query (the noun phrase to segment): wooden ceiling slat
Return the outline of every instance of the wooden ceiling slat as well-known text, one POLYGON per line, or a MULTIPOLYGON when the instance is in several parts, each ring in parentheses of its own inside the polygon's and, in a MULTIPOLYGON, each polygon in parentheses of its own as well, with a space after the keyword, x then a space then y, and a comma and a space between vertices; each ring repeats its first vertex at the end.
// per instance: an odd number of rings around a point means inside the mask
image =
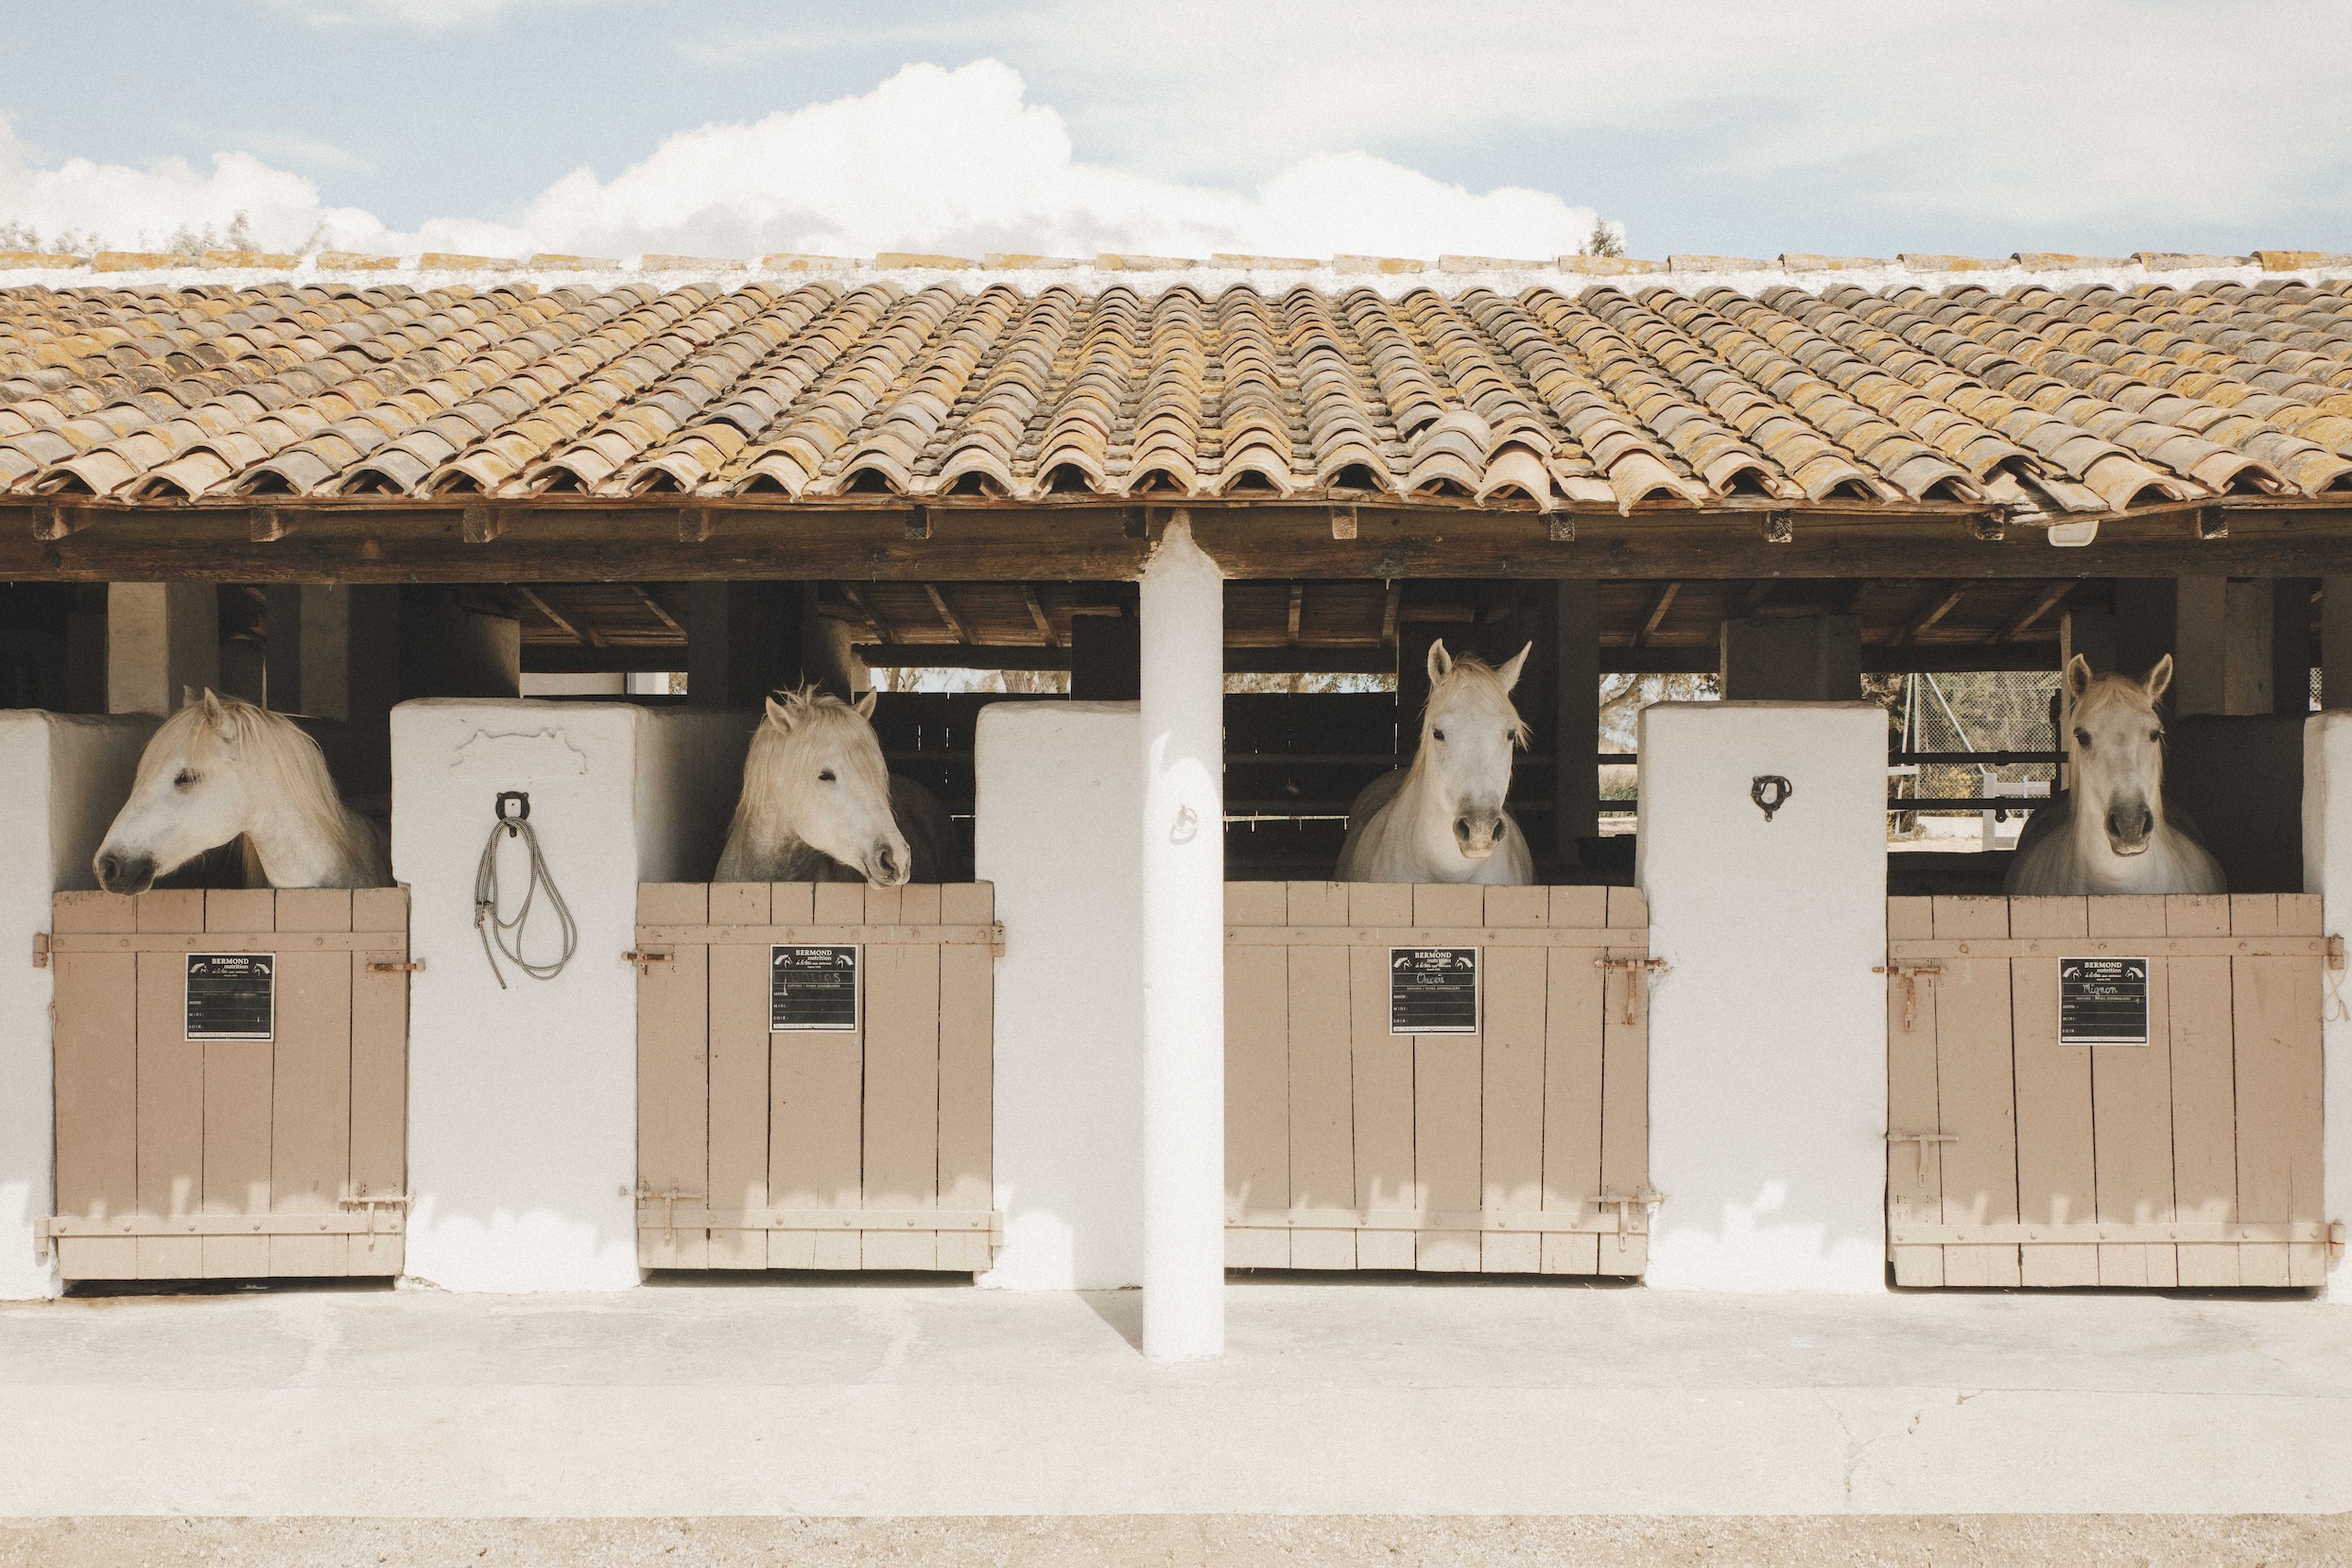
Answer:
POLYGON ((2069 581, 2053 584, 2036 596, 2027 608, 1985 640, 1989 644, 2006 643, 2017 637, 2063 600, 2077 584, 2069 581))
POLYGON ((1667 583, 1655 599, 1644 623, 1634 638, 1633 646, 1637 647, 1646 646, 1672 606, 1683 586, 1679 581, 1667 583))
POLYGON ((922 586, 940 618, 951 634, 951 640, 957 643, 968 643, 974 641, 963 622, 950 605, 938 585, 926 582, 922 586))
POLYGON ((516 592, 555 626, 579 642, 591 646, 601 647, 606 646, 603 638, 592 629, 577 626, 557 611, 545 597, 529 587, 518 585, 516 592))

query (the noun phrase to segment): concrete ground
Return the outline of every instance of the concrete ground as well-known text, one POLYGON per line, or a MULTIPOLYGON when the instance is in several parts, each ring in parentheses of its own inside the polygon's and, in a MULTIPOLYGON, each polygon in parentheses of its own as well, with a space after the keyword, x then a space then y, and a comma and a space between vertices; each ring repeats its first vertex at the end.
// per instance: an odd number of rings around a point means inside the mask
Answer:
POLYGON ((1134 1295, 1025 1296, 926 1284, 666 1284, 604 1297, 523 1298, 357 1290, 82 1299, 0 1308, 0 1562, 364 1561, 1631 1561, 2352 1560, 2352 1312, 2309 1301, 2000 1294, 1733 1298, 1549 1284, 1236 1282, 1224 1360, 1169 1369, 1139 1357, 1134 1295))

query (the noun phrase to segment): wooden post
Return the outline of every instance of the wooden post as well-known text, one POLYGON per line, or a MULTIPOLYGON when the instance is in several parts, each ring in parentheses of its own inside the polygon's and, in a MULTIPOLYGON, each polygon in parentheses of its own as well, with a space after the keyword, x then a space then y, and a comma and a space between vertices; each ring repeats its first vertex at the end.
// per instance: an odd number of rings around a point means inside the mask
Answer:
POLYGON ((2320 648, 2323 706, 2329 709, 2352 708, 2352 576, 2335 576, 2323 579, 2320 648))
POLYGON ((2271 713, 2274 701, 2273 638, 2273 594, 2270 582, 2210 577, 2180 578, 2177 627, 2176 711, 2182 714, 2247 715, 2271 713))
POLYGON ((2116 602, 2112 633, 2114 667, 2119 672, 2139 680, 2165 655, 2177 655, 2178 584, 2172 578, 2119 578, 2115 585, 2116 602))
POLYGON ((2285 715, 2309 713, 2310 672, 2318 663, 2312 631, 2312 598, 2320 580, 2302 577, 2273 579, 2272 641, 2272 711, 2285 715))
POLYGON ((220 679, 217 586, 210 582, 112 583, 108 602, 108 710, 113 713, 170 714, 180 707, 183 690, 216 687, 220 679))
POLYGON ((300 584, 275 584, 266 589, 264 676, 265 705, 273 711, 293 714, 305 713, 303 674, 303 601, 306 590, 300 584))
POLYGON ((515 618, 470 608, 454 590, 425 588, 404 593, 400 602, 401 688, 404 697, 511 698, 520 696, 520 625, 515 618))
POLYGON ((809 677, 804 644, 809 631, 806 587, 796 582, 694 582, 687 589, 688 702, 697 709, 756 709, 770 692, 797 686, 809 677))
POLYGON ((1599 836, 1598 732, 1600 663, 1599 584, 1593 579, 1560 580, 1555 586, 1554 636, 1553 792, 1558 851, 1564 864, 1578 852, 1579 840, 1599 836))
POLYGON ((1859 618, 1849 615, 1776 618, 1743 617, 1725 620, 1721 633, 1722 695, 1727 700, 1853 701, 1860 698, 1860 653, 1859 618))

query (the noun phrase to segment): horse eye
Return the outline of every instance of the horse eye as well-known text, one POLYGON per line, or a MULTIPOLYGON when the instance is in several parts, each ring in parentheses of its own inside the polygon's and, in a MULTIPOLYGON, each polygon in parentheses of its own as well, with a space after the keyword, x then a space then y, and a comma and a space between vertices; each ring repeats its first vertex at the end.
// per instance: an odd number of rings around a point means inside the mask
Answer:
POLYGON ((2074 732, 2077 742, 2083 747, 2088 749, 2092 744, 2092 739, 2086 730, 2078 727, 2074 732))
POLYGON ((830 768, 820 771, 819 778, 820 782, 830 783, 836 782, 836 773, 830 768))
POLYGON ((1441 729, 1437 729, 1432 732, 1433 739, 1440 742, 1445 741, 1445 732, 1441 729))
POLYGON ((2161 744, 2165 738, 2165 732, 2160 728, 2151 732, 2151 741, 2161 744))
POLYGON ((190 769, 182 768, 177 773, 173 782, 176 787, 188 788, 197 781, 198 775, 190 769))

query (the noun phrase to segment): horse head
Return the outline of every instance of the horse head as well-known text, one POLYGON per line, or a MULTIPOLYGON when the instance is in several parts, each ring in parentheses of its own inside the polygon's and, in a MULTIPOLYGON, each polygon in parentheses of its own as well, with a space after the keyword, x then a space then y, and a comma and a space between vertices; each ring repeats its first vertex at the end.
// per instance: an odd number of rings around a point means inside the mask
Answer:
POLYGON ((129 800, 118 813, 93 862, 99 886, 109 892, 138 893, 190 860, 248 832, 257 810, 248 763, 248 747, 267 715, 248 702, 204 691, 164 722, 144 749, 129 800))
POLYGON ((1421 743, 1415 766, 1448 811, 1455 848, 1465 859, 1486 860, 1503 844, 1506 833, 1504 804, 1509 790, 1513 747, 1524 743, 1530 731, 1509 699, 1532 644, 1497 669, 1476 658, 1452 659, 1440 640, 1431 645, 1427 664, 1431 686, 1424 715, 1421 743))
POLYGON ((747 767, 746 801, 756 796, 780 806, 788 831, 811 848, 861 871, 873 886, 893 887, 908 883, 913 870, 911 850, 895 818, 891 801, 891 781, 877 736, 870 721, 876 695, 870 690, 853 707, 811 685, 767 701, 765 718, 747 767))
POLYGON ((2075 814, 2101 822, 2111 852, 2121 857, 2147 853, 2161 813, 2164 726, 2155 705, 2171 679, 2172 662, 2169 654, 2158 661, 2142 681, 2117 675, 2094 676, 2086 661, 2078 654, 2067 665, 2066 676, 2072 718, 2066 741, 2075 814))

